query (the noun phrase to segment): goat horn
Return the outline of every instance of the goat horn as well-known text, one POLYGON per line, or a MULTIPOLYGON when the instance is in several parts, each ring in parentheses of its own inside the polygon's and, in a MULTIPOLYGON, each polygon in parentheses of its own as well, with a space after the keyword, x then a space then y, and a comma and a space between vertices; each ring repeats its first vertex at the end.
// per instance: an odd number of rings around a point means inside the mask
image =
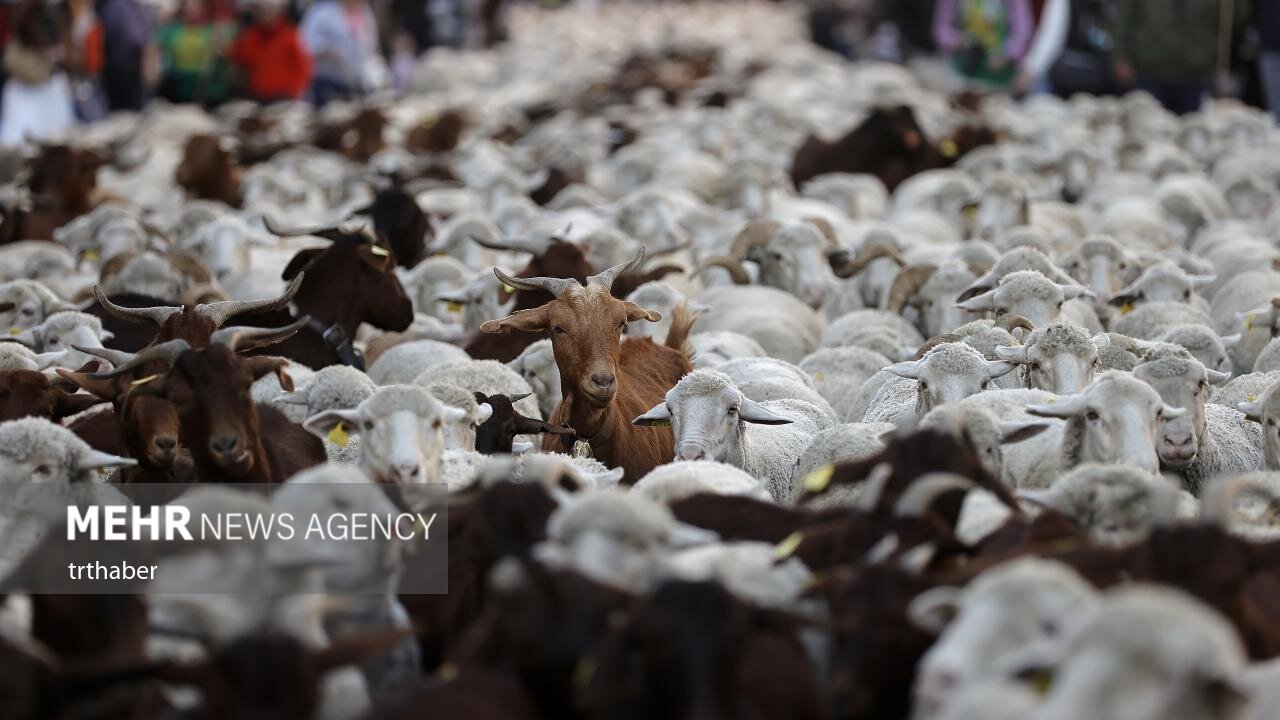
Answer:
POLYGON ((626 262, 609 268, 587 278, 587 284, 595 283, 609 290, 617 277, 638 267, 645 257, 646 247, 642 244, 634 255, 626 262))
POLYGON ((196 306, 196 311, 213 322, 215 328, 220 328, 233 316, 244 313, 257 312, 267 312, 277 310, 288 305, 297 293, 303 280, 305 273, 300 271, 294 278, 284 293, 277 298, 265 300, 235 300, 215 302, 196 306))
POLYGON ((286 326, 278 328, 263 328, 247 326, 234 326, 220 329, 211 334, 209 341, 209 345, 220 344, 225 345, 233 351, 243 351, 257 348, 277 343, 286 339, 305 327, 310 321, 310 316, 304 316, 286 326))
POLYGON ((1007 313, 994 320, 994 326, 999 327, 1012 334, 1014 329, 1020 327, 1025 329, 1029 332, 1034 332, 1036 329, 1034 323, 1024 316, 1019 314, 1007 313))
POLYGON ((493 250, 504 251, 526 252, 539 257, 546 254, 555 237, 550 237, 541 240, 534 238, 511 238, 499 241, 484 240, 474 235, 468 235, 470 239, 483 247, 493 250))
POLYGON ((73 343, 71 347, 77 351, 104 359, 114 367, 124 365, 132 361, 137 355, 129 352, 103 347, 82 347, 73 343))
POLYGON ((93 289, 95 298, 106 312, 120 319, 137 323, 151 322, 157 325, 161 325, 172 315, 182 311, 182 306, 158 306, 143 308, 130 308, 117 305, 110 301, 99 285, 95 285, 93 289))
POLYGON ((320 225, 303 228, 292 228, 284 229, 276 227, 269 217, 264 214, 262 220, 267 231, 278 237, 298 237, 313 236, 331 240, 330 235, 340 231, 340 226, 336 224, 332 225, 320 225))
POLYGON ((853 258, 846 260, 837 267, 832 263, 835 274, 842 279, 851 277, 861 272, 874 260, 887 257, 901 267, 907 263, 898 250, 894 247, 877 243, 868 247, 864 245, 853 258))
POLYGON ((696 277, 712 267, 720 267, 728 271, 735 285, 748 285, 752 281, 738 259, 728 256, 714 256, 704 260, 690 277, 696 277))
POLYGON ((974 487, 973 481, 965 477, 949 473, 930 473, 915 480, 895 503, 895 515, 902 517, 922 517, 942 493, 953 490, 968 490, 974 487))
POLYGON ((510 394, 508 397, 509 401, 513 403, 513 404, 533 395, 530 391, 529 393, 510 394))
POLYGON ((920 360, 931 350, 941 344, 963 342, 963 338, 957 334, 946 333, 931 338, 918 348, 915 354, 914 360, 920 360))
POLYGON ((935 265, 919 265, 917 266, 908 266, 900 270, 893 282, 888 294, 886 305, 887 310, 894 313, 900 313, 909 298, 919 291, 937 269, 935 265))
POLYGON ((180 354, 191 349, 191 345, 186 341, 181 339, 175 339, 146 348, 127 362, 108 371, 91 375, 95 379, 111 379, 126 374, 139 367, 152 362, 163 362, 168 365, 172 365, 180 354))
POLYGON ((739 259, 743 258, 750 249, 759 245, 766 244, 780 228, 781 224, 776 221, 764 219, 757 219, 749 222, 735 238, 730 249, 730 256, 739 259))
POLYGON ((571 278, 551 278, 547 277, 517 278, 508 275, 495 266, 494 273, 497 278, 509 287, 532 291, 547 291, 558 299, 575 288, 580 286, 578 282, 571 278))

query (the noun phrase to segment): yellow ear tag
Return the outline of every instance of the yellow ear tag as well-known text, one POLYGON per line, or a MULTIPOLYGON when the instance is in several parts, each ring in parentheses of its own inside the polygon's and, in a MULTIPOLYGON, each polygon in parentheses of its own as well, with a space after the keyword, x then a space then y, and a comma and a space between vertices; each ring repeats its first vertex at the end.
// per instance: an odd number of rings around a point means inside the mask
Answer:
POLYGON ((953 158, 958 155, 958 147, 956 143, 949 138, 942 140, 939 144, 939 150, 944 157, 953 158))
POLYGON ((459 668, 454 664, 446 661, 439 666, 437 673, 440 678, 445 681, 450 681, 456 678, 459 674, 459 668))
POLYGON ((93 263, 97 263, 100 259, 100 253, 95 249, 89 249, 84 253, 83 257, 86 262, 93 263))
POLYGON ((451 301, 447 303, 447 309, 451 312, 461 312, 463 308, 462 303, 456 302, 451 301))
POLYGON ((504 289, 508 292, 513 293, 517 292, 516 288, 509 286, 504 283, 503 285, 504 289))
POLYGON ((776 560, 783 560, 788 558, 794 553, 801 543, 803 539, 803 534, 797 531, 788 536, 777 545, 774 554, 776 560))
POLYGON ((1250 314, 1245 317, 1244 322, 1244 329, 1246 332, 1252 330, 1255 317, 1253 314, 1250 314))
POLYGON ((672 423, 670 419, 658 419, 660 420, 655 420, 649 423, 649 427, 670 427, 672 423))
POLYGON ((823 490, 827 487, 834 472, 834 466, 831 464, 827 464, 807 474, 803 480, 803 485, 805 489, 811 492, 819 492, 823 490))
POLYGON ((377 256, 381 257, 385 257, 389 255, 388 251, 380 246, 376 245, 371 245, 371 253, 377 256))
POLYGON ((976 217, 978 210, 978 206, 974 205, 968 205, 963 208, 962 212, 965 218, 970 220, 976 217))
POLYGON ((1251 402, 1256 402, 1258 396, 1256 395, 1251 395, 1247 396, 1247 401, 1253 403, 1251 402))
POLYGON ((9 330, 9 335, 14 336, 21 334, 22 329, 17 327, 12 327, 9 330))
POLYGON ((815 373, 814 378, 817 382, 825 382, 825 371, 819 371, 815 373))
POLYGON ((572 678, 573 687, 580 689, 587 687, 593 677, 597 667, 597 661, 591 656, 584 656, 578 663, 575 668, 572 678))
POLYGON ((340 447, 344 448, 348 446, 349 442, 349 435, 346 431, 343 423, 339 421, 327 435, 328 441, 340 447))
POLYGON ((159 375, 153 375, 136 380, 131 382, 131 386, 135 387, 144 385, 149 383, 156 379, 159 375))
POLYGON ((1130 302, 1125 302, 1120 306, 1120 311, 1122 315, 1126 315, 1130 313, 1134 310, 1134 303, 1130 302))

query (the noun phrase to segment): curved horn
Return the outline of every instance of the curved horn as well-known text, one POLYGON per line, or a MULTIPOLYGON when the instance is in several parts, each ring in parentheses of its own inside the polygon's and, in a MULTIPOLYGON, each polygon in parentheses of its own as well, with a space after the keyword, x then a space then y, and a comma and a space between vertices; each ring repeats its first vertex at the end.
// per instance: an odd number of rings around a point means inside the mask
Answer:
POLYGON ((834 252, 829 257, 833 271, 840 278, 849 278, 861 272, 873 261, 882 258, 888 258, 901 267, 906 265, 906 261, 898 250, 894 247, 877 243, 869 247, 864 245, 853 258, 839 262, 834 252))
POLYGON ((749 285, 751 280, 740 261, 730 256, 712 256, 703 261, 689 277, 696 277, 712 267, 720 267, 726 269, 735 285, 749 285))
POLYGON ((978 295, 984 293, 994 287, 997 282, 996 274, 994 270, 988 270, 962 290, 956 299, 956 302, 962 302, 978 295))
POLYGON ((646 247, 642 244, 633 257, 621 264, 614 266, 594 275, 587 277, 586 284, 596 283, 609 291, 617 277, 630 271, 639 266, 646 254, 646 247))
POLYGON ((534 238, 512 238, 499 241, 485 240, 473 235, 468 235, 469 239, 488 249, 499 251, 527 252, 535 256, 540 256, 546 253, 555 238, 551 237, 541 240, 534 238))
POLYGON ((307 325, 310 321, 310 316, 304 316, 289 325, 279 328, 262 328, 246 326, 236 326, 220 329, 211 334, 209 341, 209 345, 220 344, 225 345, 233 351, 243 351, 273 344, 288 338, 307 325))
POLYGON ((120 319, 136 323, 152 322, 157 325, 162 325, 169 317, 182 310, 181 306, 157 306, 145 308, 130 308, 117 305, 110 301, 102 290, 100 285, 95 285, 93 289, 95 298, 106 312, 120 319))
POLYGON ((938 268, 934 265, 918 265, 914 266, 908 266, 899 271, 891 286, 887 297, 886 308, 889 312, 900 313, 909 298, 919 291, 938 268))
POLYGON ((817 228, 827 242, 830 248, 838 250, 841 246, 836 231, 829 221, 824 218, 816 216, 809 216, 802 219, 817 228))
POLYGON ((1022 328, 1029 332, 1034 332, 1036 328, 1033 322, 1021 314, 1007 313, 994 320, 994 326, 1001 328, 1012 334, 1015 328, 1022 328))
POLYGON ((974 487, 973 481, 962 476, 949 473, 929 473, 915 480, 900 497, 894 507, 895 515, 902 517, 920 517, 927 513, 930 507, 943 493, 954 490, 968 490, 974 487))
POLYGON ((776 221, 756 219, 749 222, 735 238, 731 246, 729 254, 735 258, 741 260, 751 248, 767 243, 782 225, 776 221))
POLYGON ((136 354, 104 347, 83 347, 74 343, 70 346, 77 351, 104 359, 114 367, 118 367, 126 364, 134 360, 137 356, 136 354))
POLYGON ((191 345, 185 340, 175 339, 144 349, 131 360, 108 371, 90 375, 95 379, 111 379, 128 373, 139 367, 152 362, 162 362, 168 365, 172 365, 180 354, 191 349, 191 345))
POLYGON ((238 314, 254 312, 265 312, 277 310, 288 305, 297 293, 303 280, 305 273, 300 271, 293 279, 289 286, 283 294, 277 298, 265 300, 234 300, 217 302, 196 306, 196 311, 213 322, 215 328, 221 328, 224 323, 232 317, 238 314))
POLYGON ((915 353, 915 360, 920 360, 931 350, 941 344, 963 342, 963 338, 957 334, 946 333, 931 338, 918 348, 915 353))
POLYGON ((546 277, 518 278, 512 277, 495 267, 493 272, 497 278, 509 287, 531 291, 547 291, 558 299, 576 287, 580 287, 579 283, 571 278, 550 278, 546 277))

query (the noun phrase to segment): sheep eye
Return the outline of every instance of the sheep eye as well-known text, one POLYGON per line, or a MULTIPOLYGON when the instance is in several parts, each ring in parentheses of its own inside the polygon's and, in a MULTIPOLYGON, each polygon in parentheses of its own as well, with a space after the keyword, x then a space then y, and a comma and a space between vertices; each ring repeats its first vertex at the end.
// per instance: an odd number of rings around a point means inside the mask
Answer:
POLYGON ((440 419, 436 419, 433 423, 432 426, 434 429, 438 429, 442 427, 442 422, 440 419))
POLYGON ((52 474, 52 468, 46 464, 42 464, 37 467, 34 472, 38 475, 48 475, 52 474))
POLYGON ((1124 271, 1128 269, 1128 264, 1124 262, 1120 262, 1118 266, 1119 270, 1124 271))
POLYGON ((991 384, 990 381, 984 381, 980 387, 980 389, 984 391, 989 389, 991 384))
POLYGON ((924 391, 928 389, 928 385, 927 382, 923 381, 919 381, 919 390, 924 391))
POLYGON ((25 308, 20 312, 25 316, 31 316, 35 314, 34 309, 29 308, 25 308))
POLYGON ((1276 425, 1276 421, 1272 418, 1268 418, 1267 422, 1268 426, 1274 427, 1276 425))
POLYGON ((1094 410, 1090 410, 1085 413, 1086 420, 1092 422, 1097 422, 1100 418, 1099 414, 1094 410))
POLYGON ((730 406, 727 411, 729 415, 736 415, 739 411, 739 410, 737 406, 730 406))
POLYGON ((53 337, 55 338, 50 338, 47 342, 48 345, 55 345, 60 343, 60 338, 59 338, 53 337))
POLYGON ((361 424, 364 431, 371 431, 373 428, 373 421, 366 421, 361 424))

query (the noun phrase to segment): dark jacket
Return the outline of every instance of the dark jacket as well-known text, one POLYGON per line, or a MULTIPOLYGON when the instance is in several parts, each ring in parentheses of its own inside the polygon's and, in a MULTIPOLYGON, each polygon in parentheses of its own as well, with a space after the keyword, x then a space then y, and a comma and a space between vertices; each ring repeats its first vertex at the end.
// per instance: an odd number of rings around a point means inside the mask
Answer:
MULTIPOLYGON (((1120 0, 1115 32, 1116 57, 1130 61, 1140 77, 1160 81, 1196 83, 1211 80, 1217 67, 1220 17, 1224 0, 1120 0)), ((1234 0, 1234 17, 1232 30, 1240 28, 1250 17, 1249 0, 1234 0)))

